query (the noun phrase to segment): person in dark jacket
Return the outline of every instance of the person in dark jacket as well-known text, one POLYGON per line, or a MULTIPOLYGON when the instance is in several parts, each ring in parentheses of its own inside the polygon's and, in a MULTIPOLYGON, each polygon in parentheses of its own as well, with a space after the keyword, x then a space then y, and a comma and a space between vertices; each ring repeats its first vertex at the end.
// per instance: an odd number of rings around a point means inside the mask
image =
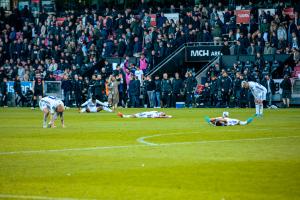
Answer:
POLYGON ((104 80, 103 80, 101 75, 97 75, 96 81, 94 83, 94 94, 96 98, 97 99, 101 101, 103 101, 103 93, 105 88, 105 84, 104 80))
POLYGON ((267 74, 262 81, 262 85, 267 89, 267 98, 268 106, 271 106, 272 104, 272 98, 274 94, 275 96, 275 84, 273 78, 272 80, 268 74, 267 74))
POLYGON ((191 72, 187 72, 186 74, 187 78, 185 81, 185 87, 186 97, 186 101, 185 106, 187 107, 191 107, 193 102, 195 89, 196 89, 197 83, 196 79, 193 76, 191 72))
POLYGON ((7 78, 5 77, 4 76, 3 80, 0 85, 1 93, 1 99, 2 105, 3 107, 7 107, 7 78))
POLYGON ((32 109, 36 109, 35 108, 37 101, 38 97, 40 99, 43 97, 44 93, 44 81, 41 76, 41 74, 36 74, 35 81, 34 79, 33 86, 33 102, 32 109))
POLYGON ((79 79, 78 75, 75 75, 74 77, 73 88, 75 99, 76 107, 79 108, 80 108, 82 101, 82 95, 83 85, 82 80, 79 79))
POLYGON ((16 76, 14 84, 15 100, 15 105, 18 106, 20 105, 21 102, 23 107, 25 99, 25 98, 22 93, 21 81, 20 80, 19 76, 16 76))
POLYGON ((171 82, 168 78, 168 74, 166 73, 164 73, 163 76, 163 78, 161 82, 162 99, 162 107, 170 107, 171 100, 172 88, 171 82))
POLYGON ((289 75, 286 75, 285 74, 284 79, 280 84, 281 89, 282 87, 282 96, 284 107, 287 107, 288 108, 290 104, 290 100, 292 91, 292 85, 291 81, 288 76, 289 75))
POLYGON ((64 99, 64 103, 66 107, 70 107, 70 97, 72 90, 72 83, 68 76, 69 75, 65 75, 61 85, 62 91, 63 89, 64 99))
POLYGON ((139 107, 140 103, 139 105, 140 88, 140 82, 135 76, 131 76, 131 80, 129 84, 129 88, 128 90, 129 94, 130 102, 131 107, 139 107))
POLYGON ((155 95, 154 93, 155 97, 153 98, 155 98, 155 102, 154 107, 159 108, 161 107, 161 80, 160 80, 158 75, 155 76, 155 82, 154 80, 155 86, 155 95))
POLYGON ((228 43, 228 41, 224 41, 224 45, 222 46, 221 53, 224 55, 230 55, 230 47, 228 43))
POLYGON ((145 89, 147 94, 148 99, 150 108, 153 108, 155 105, 155 84, 153 80, 152 80, 150 75, 148 76, 147 76, 145 81, 144 82, 145 89))
POLYGON ((216 76, 212 76, 211 78, 211 82, 210 82, 208 87, 209 87, 210 96, 209 100, 210 98, 210 106, 215 106, 217 102, 217 95, 218 91, 217 80, 216 76))
POLYGON ((184 86, 182 79, 180 79, 179 74, 179 73, 175 73, 175 77, 172 82, 172 107, 175 107, 176 106, 176 102, 180 101, 181 99, 181 93, 184 86))
POLYGON ((218 83, 218 88, 221 93, 222 103, 223 106, 229 107, 230 99, 231 90, 232 86, 232 81, 230 77, 228 77, 228 75, 226 71, 223 71, 222 76, 219 78, 218 83))
POLYGON ((236 75, 236 77, 234 81, 233 82, 233 93, 235 105, 237 107, 241 107, 241 88, 242 90, 241 85, 241 83, 243 79, 243 78, 240 73, 241 72, 237 72, 236 75))

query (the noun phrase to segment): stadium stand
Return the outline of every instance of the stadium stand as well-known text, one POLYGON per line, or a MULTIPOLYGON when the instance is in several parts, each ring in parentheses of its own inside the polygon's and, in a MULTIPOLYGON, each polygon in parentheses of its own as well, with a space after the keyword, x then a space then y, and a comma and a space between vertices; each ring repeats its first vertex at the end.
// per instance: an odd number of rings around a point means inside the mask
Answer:
MULTIPOLYGON (((54 15, 49 15, 43 11, 37 17, 26 7, 21 10, 15 9, 10 15, 6 15, 2 7, 0 11, 0 81, 2 86, 4 78, 8 78, 8 94, 4 94, 2 89, 2 96, 8 95, 8 99, 11 103, 17 97, 12 88, 18 76, 22 84, 26 82, 37 82, 42 81, 44 85, 44 95, 55 94, 62 97, 69 106, 79 106, 81 102, 93 95, 105 102, 111 94, 118 92, 119 106, 137 107, 146 106, 162 106, 157 101, 162 101, 164 107, 174 107, 177 101, 186 101, 186 106, 211 106, 240 107, 242 100, 244 107, 251 106, 251 96, 248 91, 242 91, 238 84, 241 79, 263 82, 265 76, 269 75, 274 79, 280 79, 286 74, 295 78, 299 77, 300 70, 298 66, 294 67, 299 60, 300 34, 300 20, 297 8, 291 13, 285 13, 286 4, 282 2, 267 10, 263 7, 259 8, 250 3, 239 9, 249 11, 248 19, 243 19, 237 11, 228 9, 228 5, 201 4, 166 8, 145 6, 135 10, 129 8, 122 10, 111 9, 99 10, 87 8, 77 12, 69 11, 54 15), (176 91, 176 85, 175 72, 179 72, 180 81, 182 86, 180 91, 176 91), (219 52, 205 57, 205 48, 210 52, 219 52), (117 88, 110 87, 115 81, 119 84, 117 88), (216 90, 215 97, 210 95, 212 88, 216 90), (148 91, 156 95, 148 98, 148 91), (168 73, 168 78, 163 78, 162 73, 168 73), (202 99, 210 99, 208 104, 202 99), (193 50, 194 57, 189 56, 193 50), (244 99, 240 99, 241 92, 244 99)), ((33 88, 30 84, 22 88, 33 88)))

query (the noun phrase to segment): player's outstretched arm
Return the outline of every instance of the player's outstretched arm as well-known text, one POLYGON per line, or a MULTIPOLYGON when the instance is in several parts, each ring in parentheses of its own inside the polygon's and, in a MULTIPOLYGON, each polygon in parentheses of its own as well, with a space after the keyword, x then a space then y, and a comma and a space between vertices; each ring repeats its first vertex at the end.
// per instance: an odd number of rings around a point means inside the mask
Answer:
POLYGON ((88 105, 89 100, 86 101, 86 102, 81 105, 81 107, 84 107, 88 105))
POLYGON ((61 120, 62 128, 65 128, 64 121, 64 114, 63 111, 60 115, 61 120))

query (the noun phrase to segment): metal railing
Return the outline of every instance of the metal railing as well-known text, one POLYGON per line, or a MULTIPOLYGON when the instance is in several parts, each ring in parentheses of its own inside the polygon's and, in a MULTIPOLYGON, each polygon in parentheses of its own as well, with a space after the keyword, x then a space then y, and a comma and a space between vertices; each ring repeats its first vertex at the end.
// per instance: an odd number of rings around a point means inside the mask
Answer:
POLYGON ((195 74, 195 77, 198 83, 201 83, 201 78, 206 76, 206 73, 209 67, 217 63, 218 61, 219 63, 220 56, 217 56, 209 62, 203 67, 195 74))
POLYGON ((151 75, 151 76, 155 73, 165 65, 176 56, 180 53, 181 53, 181 51, 185 49, 185 44, 183 44, 174 51, 167 57, 151 70, 147 73, 147 75, 151 75))
MULTIPOLYGON (((219 41, 221 42, 191 42, 185 43, 186 48, 187 47, 200 46, 222 46, 224 43, 224 41, 219 41)), ((234 41, 228 41, 228 44, 231 45, 235 43, 234 41)))

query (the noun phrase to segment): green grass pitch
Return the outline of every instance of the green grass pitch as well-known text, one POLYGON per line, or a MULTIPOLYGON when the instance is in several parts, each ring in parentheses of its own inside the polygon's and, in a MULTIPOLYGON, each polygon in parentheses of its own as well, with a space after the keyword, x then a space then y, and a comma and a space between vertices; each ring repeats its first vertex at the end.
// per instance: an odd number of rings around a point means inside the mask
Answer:
MULTIPOLYGON (((42 112, 37 109, 33 111, 26 108, 0 108, 0 199, 35 199, 72 200, 76 199, 133 200, 153 200, 157 199, 166 200, 182 199, 189 200, 290 200, 300 199, 300 109, 289 109, 265 110, 264 118, 255 118, 253 122, 246 126, 224 127, 214 127, 207 124, 204 120, 204 116, 214 117, 221 115, 224 109, 160 109, 175 117, 171 119, 129 119, 116 117, 116 113, 79 114, 74 108, 65 112, 65 129, 61 128, 60 121, 56 121, 57 129, 42 129, 42 112)), ((244 120, 254 114, 254 109, 225 109, 230 112, 231 117, 244 120)), ((147 110, 145 109, 119 109, 126 115, 147 110)))

